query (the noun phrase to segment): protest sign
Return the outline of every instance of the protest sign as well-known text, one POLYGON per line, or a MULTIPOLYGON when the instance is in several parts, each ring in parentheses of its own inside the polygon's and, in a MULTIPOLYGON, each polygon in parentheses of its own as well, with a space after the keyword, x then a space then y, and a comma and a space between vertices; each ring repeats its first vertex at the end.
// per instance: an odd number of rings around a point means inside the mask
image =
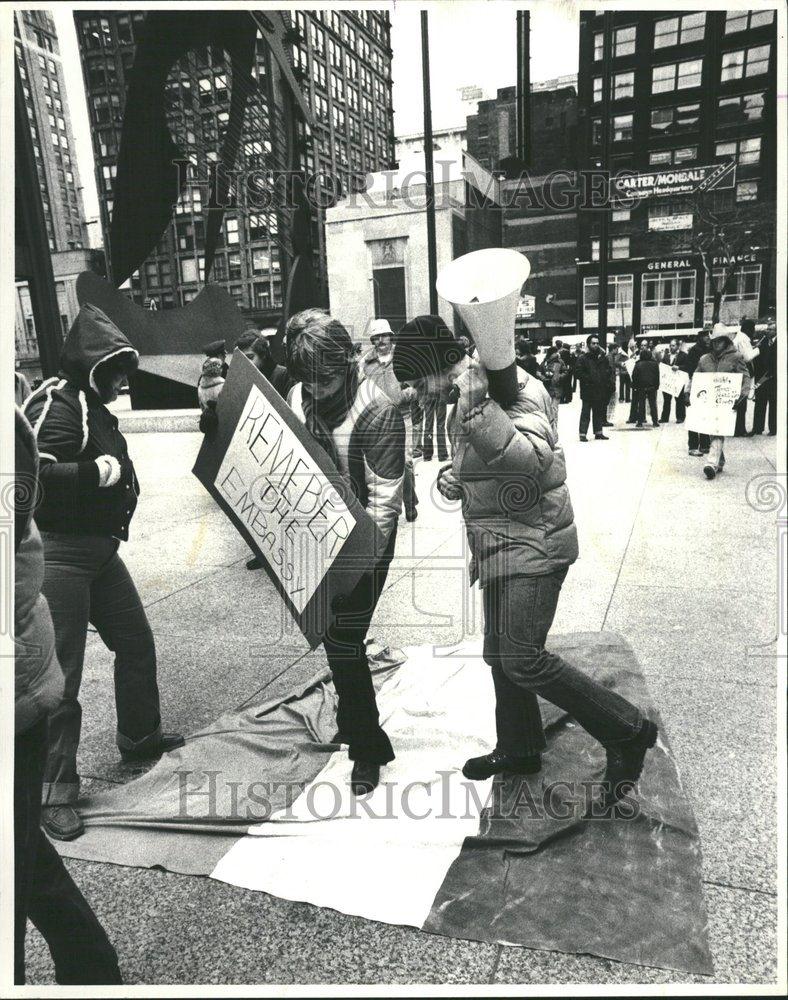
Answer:
POLYGON ((713 436, 732 436, 735 431, 736 413, 733 407, 741 392, 742 373, 700 373, 696 372, 692 380, 689 411, 686 420, 688 430, 713 436))
POLYGON ((664 393, 676 397, 683 393, 689 378, 686 372, 680 370, 674 371, 670 365, 660 363, 659 367, 660 377, 660 390, 664 393))
POLYGON ((630 358, 623 364, 631 380, 633 374, 636 362, 636 358, 630 358))
POLYGON ((372 568, 382 547, 378 531, 335 466, 267 380, 237 349, 217 404, 218 432, 205 438, 192 470, 260 559, 312 649, 320 643, 343 597, 348 595, 364 572, 372 568))

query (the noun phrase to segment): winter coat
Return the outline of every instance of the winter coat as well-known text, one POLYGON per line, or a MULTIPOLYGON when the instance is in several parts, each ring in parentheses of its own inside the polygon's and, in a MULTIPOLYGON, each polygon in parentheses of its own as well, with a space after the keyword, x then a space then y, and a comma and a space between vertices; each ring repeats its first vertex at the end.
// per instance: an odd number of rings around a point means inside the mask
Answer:
POLYGON ((282 365, 277 364, 271 360, 271 363, 265 367, 260 369, 262 373, 268 380, 281 397, 286 400, 289 392, 294 383, 286 367, 282 365))
POLYGON ((452 470, 464 488, 463 512, 472 556, 471 584, 478 578, 483 588, 496 579, 520 575, 546 575, 574 562, 578 555, 577 533, 566 478, 564 455, 552 423, 552 405, 543 384, 526 374, 520 376, 518 398, 506 411, 488 397, 480 414, 469 419, 465 398, 461 395, 448 424, 452 449, 452 470))
POLYGON ((559 355, 555 355, 551 360, 543 362, 543 383, 550 396, 555 399, 560 399, 563 395, 565 383, 565 377, 568 371, 563 361, 559 355))
POLYGON ((686 367, 685 369, 690 377, 695 372, 702 356, 707 353, 707 349, 702 343, 698 342, 691 346, 686 355, 686 367))
MULTIPOLYGON (((337 453, 339 470, 351 487, 355 495, 380 530, 386 542, 395 527, 401 512, 405 463, 405 427, 403 419, 395 405, 371 380, 363 380, 358 386, 354 400, 342 422, 331 431, 337 453)), ((302 400, 302 383, 297 383, 290 392, 288 403, 295 414, 305 423, 305 417, 302 400)))
POLYGON ((776 337, 772 339, 764 336, 760 342, 759 347, 759 352, 753 360, 753 369, 756 381, 761 381, 767 377, 775 378, 777 370, 777 342, 776 337))
POLYGON ((706 353, 701 357, 695 373, 723 372, 732 373, 741 373, 743 377, 739 399, 746 399, 748 395, 751 381, 748 367, 743 357, 734 347, 733 343, 729 341, 728 346, 718 358, 712 352, 706 353))
POLYGON ((596 353, 589 351, 580 356, 577 362, 575 371, 579 382, 581 399, 590 400, 597 398, 607 399, 610 395, 611 389, 611 369, 608 358, 602 351, 596 353))
POLYGON ((101 401, 94 378, 96 368, 105 360, 123 352, 136 352, 115 324, 99 309, 91 305, 83 305, 64 343, 60 375, 45 382, 27 400, 24 410, 36 436, 41 462, 40 477, 43 497, 36 516, 40 530, 80 535, 112 536, 126 541, 139 493, 139 486, 123 435, 119 432, 117 419, 101 401), (120 466, 120 479, 114 486, 101 488, 99 469, 95 461, 101 455, 114 455, 120 466))
POLYGON ((632 387, 635 389, 645 391, 655 390, 659 388, 660 380, 659 363, 651 358, 645 358, 641 357, 635 364, 632 376, 632 387))
POLYGON ((37 491, 38 454, 32 428, 17 408, 15 434, 16 457, 15 508, 15 577, 14 598, 15 680, 15 734, 21 735, 57 706, 62 696, 64 679, 55 651, 55 635, 49 608, 41 590, 44 574, 44 558, 42 541, 32 515, 37 491))

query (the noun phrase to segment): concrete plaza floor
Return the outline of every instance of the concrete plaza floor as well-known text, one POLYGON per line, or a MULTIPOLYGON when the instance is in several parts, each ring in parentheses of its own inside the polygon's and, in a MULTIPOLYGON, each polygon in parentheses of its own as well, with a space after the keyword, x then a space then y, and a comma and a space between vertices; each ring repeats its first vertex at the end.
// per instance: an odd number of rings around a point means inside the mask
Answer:
MULTIPOLYGON (((610 630, 624 635, 640 659, 700 825, 710 941, 717 975, 709 980, 583 956, 447 939, 239 889, 212 880, 84 862, 66 862, 117 946, 124 978, 129 984, 406 983, 486 984, 775 982, 777 944, 776 726, 784 695, 777 685, 775 657, 778 608, 777 517, 763 484, 775 476, 776 438, 731 440, 725 473, 712 483, 703 478, 700 459, 688 457, 684 428, 671 423, 653 431, 626 427, 624 405, 619 405, 609 442, 577 441, 578 402, 561 407, 560 428, 580 539, 581 559, 570 569, 553 631, 610 630)), ((321 652, 309 653, 303 640, 282 615, 279 601, 264 573, 246 571, 247 548, 190 471, 201 437, 195 433, 140 433, 128 437, 144 492, 123 554, 141 591, 158 644, 164 726, 189 734, 228 708, 288 690, 321 667, 321 652)), ((417 462, 419 518, 413 525, 400 521, 397 555, 370 634, 391 644, 450 644, 482 630, 479 600, 469 600, 461 519, 433 490, 438 463, 417 462)), ((116 757, 110 653, 91 635, 82 692, 84 713, 79 765, 87 792, 134 776, 116 757)), ((29 935, 29 982, 55 982, 43 939, 34 931, 29 935)))

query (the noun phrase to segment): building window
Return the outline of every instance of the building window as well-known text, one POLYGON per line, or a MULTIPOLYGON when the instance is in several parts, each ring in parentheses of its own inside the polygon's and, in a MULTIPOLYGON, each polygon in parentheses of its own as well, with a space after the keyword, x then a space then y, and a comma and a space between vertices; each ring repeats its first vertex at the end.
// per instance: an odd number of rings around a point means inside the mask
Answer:
POLYGON ((602 122, 601 118, 596 118, 591 120, 591 143, 593 146, 597 146, 601 144, 601 130, 602 122))
MULTIPOLYGON (((608 310, 629 308, 632 304, 633 274, 613 275, 608 277, 608 310)), ((585 309, 598 307, 599 302, 599 277, 585 277, 584 281, 583 296, 585 309)))
POLYGON ((603 32, 598 32, 594 34, 594 56, 593 54, 594 61, 601 61, 603 57, 603 42, 604 36, 603 32))
MULTIPOLYGON (((760 296, 761 274, 762 268, 760 264, 741 266, 735 269, 729 279, 727 289, 722 299, 723 302, 738 301, 758 301, 760 296)), ((718 288, 724 277, 724 270, 715 268, 713 272, 714 288, 718 288)), ((705 302, 709 305, 713 300, 713 288, 706 282, 705 302)))
POLYGON ((633 114, 614 116, 613 121, 613 131, 612 138, 614 142, 632 141, 633 135, 633 114))
POLYGON ((732 158, 741 166, 757 164, 760 160, 761 144, 761 136, 752 138, 720 143, 715 145, 715 155, 719 157, 732 158))
POLYGON ((627 235, 623 237, 614 237, 611 242, 611 259, 625 259, 629 257, 630 247, 630 239, 627 235))
POLYGON ((649 164, 653 166, 664 165, 676 165, 697 160, 698 156, 698 146, 689 146, 670 150, 653 151, 649 153, 649 164))
POLYGON ((602 77, 595 77, 593 80, 593 103, 601 102, 602 98, 602 77))
POLYGON ((695 302, 696 271, 675 271, 656 274, 643 274, 642 279, 642 298, 641 303, 644 308, 651 307, 672 307, 691 304, 695 302))
POLYGON ((618 223, 630 221, 631 215, 631 209, 614 209, 611 214, 611 222, 618 223))
POLYGON ((652 70, 652 93, 659 93, 668 92, 679 89, 686 89, 700 86, 702 71, 702 59, 698 59, 676 63, 654 66, 652 70))
POLYGON ((720 78, 721 82, 760 75, 768 71, 770 52, 770 45, 764 45, 741 50, 737 50, 723 53, 722 57, 720 78))
POLYGON ((727 126, 739 124, 745 121, 754 121, 762 118, 764 105, 764 93, 754 93, 721 99, 718 104, 718 126, 727 126))
POLYGON ((118 15, 116 22, 117 37, 119 44, 133 44, 133 37, 129 15, 118 15))
POLYGON ((736 184, 736 202, 756 201, 758 196, 758 181, 745 181, 736 184))
POLYGON ((233 252, 227 254, 228 270, 228 275, 230 280, 240 280, 242 276, 240 252, 233 252))
POLYGON ((630 26, 615 30, 614 35, 614 57, 620 57, 633 54, 635 52, 636 26, 630 26))
POLYGON ((656 109, 651 112, 651 128, 652 132, 674 133, 698 127, 700 103, 694 103, 687 105, 656 109))
POLYGON ((225 240, 228 245, 238 244, 239 240, 238 223, 238 218, 227 217, 224 221, 225 235, 225 240))
POLYGON ((634 96, 634 72, 614 74, 613 81, 612 94, 613 100, 618 100, 634 96))
POLYGON ((663 20, 656 21, 654 28, 654 49, 703 40, 705 28, 705 12, 700 12, 663 20))
POLYGON ((730 34, 749 29, 769 25, 774 21, 774 10, 757 11, 736 10, 727 12, 726 16, 725 33, 730 34))

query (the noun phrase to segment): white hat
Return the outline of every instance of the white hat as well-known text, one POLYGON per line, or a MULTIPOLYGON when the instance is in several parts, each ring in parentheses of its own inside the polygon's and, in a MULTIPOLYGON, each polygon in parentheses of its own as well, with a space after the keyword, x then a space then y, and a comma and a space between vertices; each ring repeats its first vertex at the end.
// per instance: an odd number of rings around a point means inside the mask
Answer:
POLYGON ((369 335, 370 341, 374 341, 375 337, 386 335, 393 337, 394 334, 388 320, 384 319, 374 319, 371 323, 370 333, 369 335))
POLYGON ((733 335, 726 325, 719 322, 714 324, 710 335, 711 339, 728 338, 726 339, 733 340, 733 335))

